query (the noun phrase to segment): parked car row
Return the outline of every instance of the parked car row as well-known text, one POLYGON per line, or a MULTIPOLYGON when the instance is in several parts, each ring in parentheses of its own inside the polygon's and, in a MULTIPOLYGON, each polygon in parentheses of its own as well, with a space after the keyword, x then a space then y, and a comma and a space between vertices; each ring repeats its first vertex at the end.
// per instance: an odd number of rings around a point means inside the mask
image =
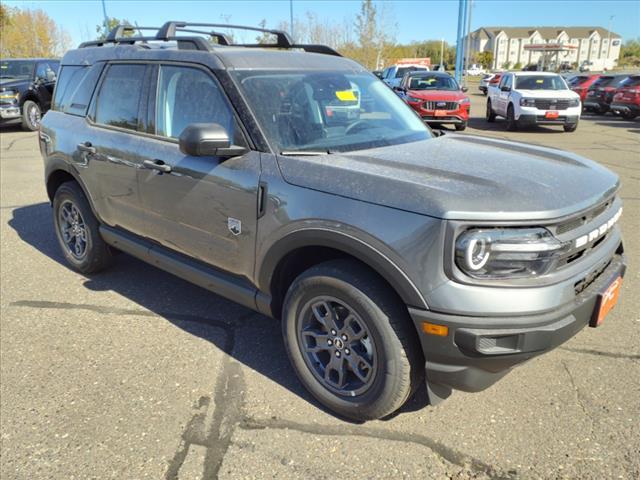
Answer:
POLYGON ((610 112, 626 119, 633 119, 640 114, 640 73, 636 74, 620 74, 616 75, 610 74, 579 75, 572 78, 569 82, 571 89, 580 94, 584 110, 600 115, 610 112))

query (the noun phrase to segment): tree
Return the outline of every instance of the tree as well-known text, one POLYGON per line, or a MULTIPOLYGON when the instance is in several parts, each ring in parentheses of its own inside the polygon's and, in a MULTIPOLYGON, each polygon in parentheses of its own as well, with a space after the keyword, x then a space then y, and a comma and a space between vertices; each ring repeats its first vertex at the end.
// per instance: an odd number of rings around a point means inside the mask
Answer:
POLYGON ((361 6, 360 13, 356 16, 355 27, 360 49, 357 53, 359 53, 359 58, 355 58, 367 68, 371 69, 378 68, 381 64, 382 59, 385 48, 389 46, 393 46, 395 42, 393 35, 394 28, 389 24, 387 16, 384 10, 378 11, 372 0, 363 0, 361 6))
POLYGON ((42 9, 27 9, 13 8, 0 5, 0 23, 2 30, 0 45, 0 54, 3 58, 18 57, 59 57, 70 47, 71 41, 67 32, 59 26, 42 9))
POLYGON ((640 39, 636 39, 634 40, 629 40, 624 43, 621 48, 620 59, 618 63, 622 66, 631 66, 636 67, 640 66, 640 39))
POLYGON ((481 64, 484 68, 491 68, 493 64, 493 53, 489 51, 484 51, 477 54, 476 53, 477 62, 481 64))
POLYGON ((509 70, 511 66, 511 62, 510 61, 506 61, 502 64, 502 68, 506 70, 509 70))
POLYGON ((522 63, 520 62, 518 62, 513 66, 514 70, 521 70, 522 68, 522 63))
MULTIPOLYGON (((272 34, 265 32, 261 32, 255 39, 256 43, 261 44, 267 44, 272 43, 274 42, 272 34)), ((266 29, 266 19, 262 19, 259 23, 259 27, 263 29, 266 29)))
MULTIPOLYGON (((132 25, 127 19, 120 20, 114 17, 109 17, 105 27, 105 22, 96 26, 97 40, 104 40, 107 36, 107 35, 111 30, 119 25, 132 25)), ((126 36, 132 36, 133 32, 129 31, 125 31, 123 35, 126 36)))

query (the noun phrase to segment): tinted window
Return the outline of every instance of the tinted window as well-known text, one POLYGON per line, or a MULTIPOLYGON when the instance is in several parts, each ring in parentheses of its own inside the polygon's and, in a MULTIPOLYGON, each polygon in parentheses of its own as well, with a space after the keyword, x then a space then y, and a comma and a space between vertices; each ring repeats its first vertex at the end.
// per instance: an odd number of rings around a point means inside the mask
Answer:
POLYGON ((56 81, 59 64, 58 62, 52 62, 41 62, 37 64, 36 71, 36 79, 42 80, 48 82, 52 82, 56 81))
POLYGON ((95 121, 101 124, 134 130, 138 129, 139 117, 139 107, 144 79, 145 65, 122 64, 110 66, 101 85, 96 104, 95 121))
POLYGON ((178 138, 185 127, 192 123, 217 123, 226 128, 230 138, 233 138, 233 117, 231 109, 219 86, 210 75, 198 69, 183 67, 161 66, 158 81, 159 82, 156 106, 156 127, 158 135, 174 138, 178 138))
POLYGON ((640 85, 640 76, 633 76, 635 77, 630 77, 626 79, 621 83, 620 82, 620 87, 635 87, 640 85))
POLYGON ((605 87, 612 83, 614 81, 615 77, 609 76, 602 76, 592 84, 591 88, 596 88, 605 87))
POLYGON ((64 110, 65 105, 67 105, 71 95, 79 81, 87 71, 89 67, 71 66, 62 66, 60 73, 55 89, 52 107, 55 110, 64 110))
POLYGON ((67 113, 85 116, 98 79, 104 65, 102 64, 97 64, 90 68, 84 69, 83 74, 83 78, 79 79, 77 86, 73 85, 70 89, 74 92, 69 96, 70 100, 65 106, 64 111, 67 113))
POLYGON ((398 78, 402 78, 406 73, 421 70, 426 70, 426 68, 422 67, 417 67, 412 66, 408 67, 399 67, 396 73, 395 77, 398 78))
POLYGON ((25 60, 4 60, 0 62, 0 78, 32 78, 34 71, 35 64, 33 61, 25 60))

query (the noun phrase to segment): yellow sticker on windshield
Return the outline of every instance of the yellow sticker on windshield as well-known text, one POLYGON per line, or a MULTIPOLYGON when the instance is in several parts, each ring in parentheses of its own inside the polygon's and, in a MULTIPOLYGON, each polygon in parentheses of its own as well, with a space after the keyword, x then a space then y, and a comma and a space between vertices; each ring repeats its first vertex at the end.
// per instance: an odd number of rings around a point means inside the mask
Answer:
POLYGON ((540 84, 544 83, 544 79, 536 79, 536 83, 539 84, 540 84))
POLYGON ((356 101, 357 99, 353 91, 351 90, 347 90, 345 91, 336 91, 335 93, 337 98, 341 101, 356 101))

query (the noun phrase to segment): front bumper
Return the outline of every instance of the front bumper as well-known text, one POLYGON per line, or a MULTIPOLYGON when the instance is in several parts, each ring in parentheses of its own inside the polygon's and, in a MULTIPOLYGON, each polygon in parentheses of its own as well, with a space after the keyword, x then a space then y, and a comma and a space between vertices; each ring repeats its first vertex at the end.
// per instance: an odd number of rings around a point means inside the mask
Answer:
POLYGON ((17 105, 0 105, 0 120, 5 121, 10 121, 15 120, 21 118, 22 114, 20 106, 16 104, 17 105))
POLYGON ((430 115, 421 115, 423 122, 430 124, 462 124, 466 122, 468 117, 466 118, 460 115, 454 113, 448 112, 446 116, 442 116, 438 117, 430 115))
POLYGON ((427 384, 432 402, 448 397, 452 389, 474 392, 486 389, 505 375, 515 366, 553 349, 565 342, 589 324, 598 300, 599 294, 619 276, 624 276, 627 262, 622 254, 616 254, 600 274, 583 290, 575 296, 574 300, 553 311, 541 314, 507 317, 473 317, 440 313, 410 308, 409 312, 417 329, 426 360, 426 372, 427 384), (422 332, 423 321, 448 327, 448 336, 430 335, 422 332))
POLYGON ((636 104, 624 103, 612 103, 610 107, 611 110, 616 113, 631 113, 640 114, 640 105, 636 104))
POLYGON ((583 103, 583 108, 586 110, 593 110, 598 111, 605 112, 609 110, 609 105, 604 100, 600 100, 587 98, 583 103))
POLYGON ((571 114, 561 110, 558 117, 551 119, 545 117, 545 112, 541 111, 540 113, 532 114, 521 114, 517 120, 518 124, 523 126, 546 125, 574 125, 578 123, 580 116, 579 114, 571 114))

